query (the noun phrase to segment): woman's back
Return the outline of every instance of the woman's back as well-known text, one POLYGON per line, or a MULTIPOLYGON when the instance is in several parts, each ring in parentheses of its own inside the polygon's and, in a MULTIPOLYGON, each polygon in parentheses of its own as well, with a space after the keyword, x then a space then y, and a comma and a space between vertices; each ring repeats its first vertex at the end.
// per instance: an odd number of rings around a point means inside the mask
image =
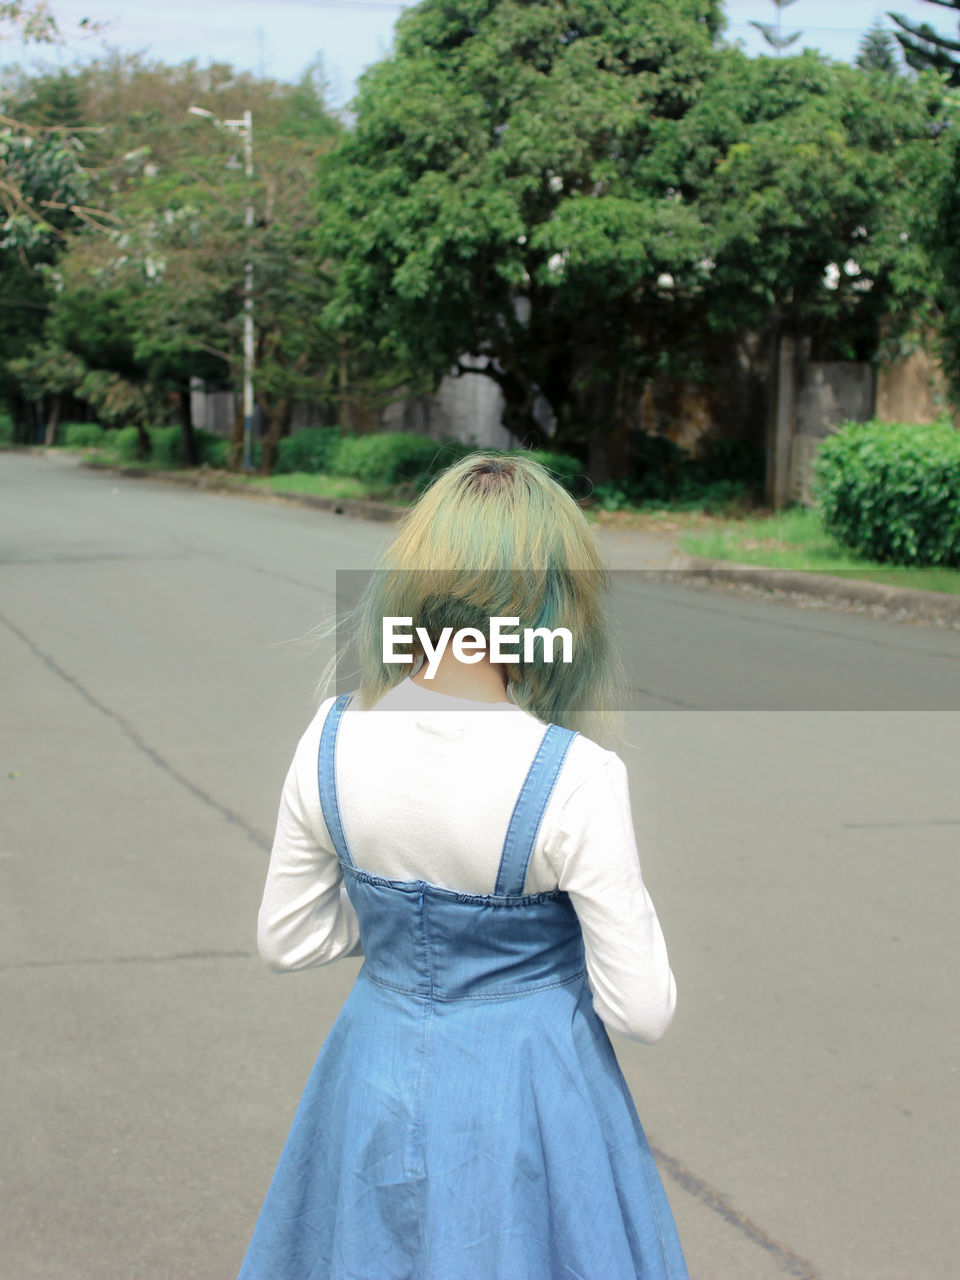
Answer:
MULTIPOLYGON (((337 730, 336 775, 340 819, 356 868, 386 879, 424 882, 465 894, 494 894, 503 844, 522 784, 542 742, 547 726, 512 703, 477 703, 433 692, 406 679, 369 711, 347 705, 337 730)), ((569 896, 581 926, 594 1007, 609 1028, 646 1043, 659 1039, 672 1017, 677 994, 657 916, 642 879, 633 826, 626 772, 620 757, 579 734, 574 736, 562 760, 534 841, 523 886, 526 895, 562 890, 569 896)), ((276 970, 300 969, 359 952, 359 924, 341 883, 340 864, 320 803, 317 769, 321 733, 335 699, 325 700, 299 745, 284 788, 272 860, 260 913, 259 942, 264 959, 276 970)))

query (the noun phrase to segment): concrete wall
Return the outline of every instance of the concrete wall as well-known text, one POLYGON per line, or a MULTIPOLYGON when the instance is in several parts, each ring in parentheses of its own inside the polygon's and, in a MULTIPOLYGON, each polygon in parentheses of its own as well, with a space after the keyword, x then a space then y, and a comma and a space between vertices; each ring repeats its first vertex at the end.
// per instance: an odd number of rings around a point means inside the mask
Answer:
POLYGON ((781 435, 777 448, 786 448, 785 491, 782 498, 813 506, 812 469, 819 443, 846 421, 866 421, 873 417, 876 394, 876 378, 873 366, 864 362, 816 362, 808 360, 809 338, 796 343, 795 402, 792 428, 785 441, 781 435))
POLYGON ((813 363, 800 360, 797 387, 796 429, 799 434, 821 438, 845 421, 867 421, 873 416, 875 397, 875 374, 871 364, 856 362, 813 363))
POLYGON ((880 420, 891 422, 924 423, 935 421, 949 405, 947 382, 940 363, 932 352, 933 338, 931 334, 927 346, 917 350, 900 362, 879 367, 877 376, 876 415, 880 420))
POLYGON ((226 437, 231 436, 236 410, 236 397, 232 391, 207 390, 201 379, 193 378, 191 382, 191 416, 193 425, 226 437))
POLYGON ((397 401, 387 406, 380 417, 380 430, 424 433, 434 439, 453 438, 465 443, 494 448, 510 448, 513 440, 502 424, 503 395, 493 380, 479 373, 444 377, 436 393, 397 401))
POLYGON ((866 421, 875 418, 881 421, 917 423, 934 422, 949 405, 947 382, 938 361, 930 352, 934 339, 930 334, 928 347, 916 351, 904 360, 877 367, 865 362, 818 363, 808 360, 809 338, 796 344, 796 405, 793 429, 786 444, 788 461, 786 498, 813 506, 812 467, 819 443, 845 421, 866 421))

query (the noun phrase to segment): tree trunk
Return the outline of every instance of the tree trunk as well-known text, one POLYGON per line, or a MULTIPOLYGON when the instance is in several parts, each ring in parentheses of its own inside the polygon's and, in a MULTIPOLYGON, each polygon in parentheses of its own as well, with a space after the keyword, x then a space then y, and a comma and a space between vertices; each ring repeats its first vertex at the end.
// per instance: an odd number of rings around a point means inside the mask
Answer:
POLYGON ((341 432, 346 434, 352 426, 349 398, 348 399, 349 380, 346 342, 342 338, 339 342, 339 396, 338 419, 341 432))
POLYGON ((230 439, 230 445, 227 462, 227 468, 231 471, 239 471, 242 467, 244 439, 244 419, 242 401, 238 401, 238 407, 235 413, 230 439))
POLYGON ((179 409, 182 433, 182 460, 185 467, 196 467, 199 463, 199 451, 192 421, 192 411, 190 390, 188 385, 178 389, 179 409))
POLYGON ((55 445, 61 412, 62 397, 57 394, 52 397, 52 402, 46 422, 46 429, 44 442, 46 447, 51 447, 55 445))
POLYGON ((623 484, 630 478, 630 434, 636 423, 639 393, 632 380, 619 370, 613 377, 614 384, 612 402, 606 424, 595 426, 590 448, 591 460, 596 457, 595 470, 591 469, 591 477, 595 483, 609 482, 623 484))
POLYGON ((265 475, 271 474, 275 460, 278 443, 288 429, 292 414, 292 403, 288 397, 283 397, 271 407, 262 399, 258 398, 258 402, 267 419, 267 431, 263 439, 263 446, 260 465, 260 474, 265 475))
POLYGON ((13 442, 20 444, 33 444, 32 429, 33 409, 18 392, 14 392, 9 406, 13 424, 13 442))
POLYGON ((138 444, 137 457, 141 460, 145 460, 150 456, 152 449, 152 445, 149 434, 145 426, 140 422, 135 423, 138 434, 138 444))

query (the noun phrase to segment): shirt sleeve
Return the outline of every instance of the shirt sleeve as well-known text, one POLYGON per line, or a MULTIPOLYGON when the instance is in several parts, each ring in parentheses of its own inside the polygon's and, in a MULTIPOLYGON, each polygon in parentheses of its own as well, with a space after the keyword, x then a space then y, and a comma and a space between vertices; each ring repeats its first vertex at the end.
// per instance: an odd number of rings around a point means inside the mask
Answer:
POLYGON ((304 800, 303 785, 310 772, 316 788, 316 750, 323 718, 321 713, 302 739, 284 782, 273 845, 258 920, 258 948, 261 958, 276 973, 321 966, 342 957, 363 955, 357 916, 344 887, 342 871, 319 810, 319 801, 311 807, 304 800))
POLYGON ((643 882, 632 817, 626 768, 619 756, 610 752, 605 762, 574 788, 559 810, 554 832, 544 849, 562 888, 567 892, 578 915, 584 942, 587 974, 596 1013, 610 1029, 648 1045, 661 1039, 675 1014, 676 986, 656 910, 643 882))

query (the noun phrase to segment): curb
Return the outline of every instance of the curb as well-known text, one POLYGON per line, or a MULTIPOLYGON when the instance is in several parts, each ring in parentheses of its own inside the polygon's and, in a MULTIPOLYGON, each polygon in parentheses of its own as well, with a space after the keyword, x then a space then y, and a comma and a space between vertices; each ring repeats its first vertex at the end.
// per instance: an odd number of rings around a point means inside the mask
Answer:
MULTIPOLYGON (((903 611, 919 618, 960 623, 960 595, 909 588, 857 578, 707 559, 679 554, 676 564, 665 571, 678 580, 687 579, 744 584, 767 590, 801 594, 829 601, 874 605, 893 612, 903 611)), ((84 461, 89 469, 136 479, 146 479, 214 492, 236 493, 245 496, 288 503, 381 522, 397 521, 408 508, 368 499, 337 498, 257 489, 214 473, 146 472, 134 468, 98 466, 84 461)))
POLYGON ((82 466, 94 471, 136 479, 143 479, 198 489, 208 492, 227 492, 262 500, 278 501, 377 521, 393 521, 398 519, 408 508, 368 499, 340 498, 261 489, 211 473, 188 474, 166 471, 144 471, 139 469, 115 466, 103 466, 85 461, 82 466))
POLYGON ((940 619, 960 622, 960 595, 902 587, 861 578, 845 577, 820 573, 741 564, 736 562, 710 560, 690 556, 677 575, 703 580, 746 584, 765 589, 805 594, 829 601, 877 605, 892 611, 902 610, 924 619, 940 619))

